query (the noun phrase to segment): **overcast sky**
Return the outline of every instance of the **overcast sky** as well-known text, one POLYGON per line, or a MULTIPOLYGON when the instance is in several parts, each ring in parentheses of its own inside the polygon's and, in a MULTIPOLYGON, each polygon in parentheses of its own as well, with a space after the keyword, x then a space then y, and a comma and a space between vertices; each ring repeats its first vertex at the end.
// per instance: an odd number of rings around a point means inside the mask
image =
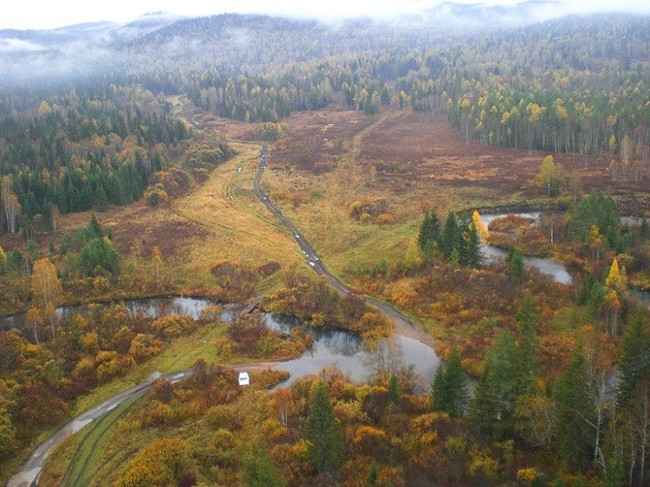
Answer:
MULTIPOLYGON (((188 16, 200 16, 227 12, 281 14, 297 17, 311 17, 328 18, 366 15, 387 16, 416 11, 440 2, 433 0, 403 0, 393 1, 371 0, 333 0, 316 2, 312 0, 153 0, 84 0, 4 0, 0 12, 0 28, 31 29, 52 28, 79 23, 104 20, 126 22, 146 13, 162 11, 188 16)), ((613 10, 638 11, 650 13, 650 1, 646 0, 587 1, 564 0, 579 10, 613 10)), ((518 0, 487 0, 482 3, 503 4, 516 4, 518 0)), ((478 3, 482 0, 455 0, 459 3, 478 3)))

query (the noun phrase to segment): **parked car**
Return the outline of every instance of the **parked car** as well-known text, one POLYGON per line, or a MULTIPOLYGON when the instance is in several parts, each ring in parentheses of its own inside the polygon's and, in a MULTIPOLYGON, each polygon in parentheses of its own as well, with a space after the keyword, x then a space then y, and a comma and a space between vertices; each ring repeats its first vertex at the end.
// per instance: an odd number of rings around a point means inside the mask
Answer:
POLYGON ((250 385, 250 377, 248 373, 249 372, 240 372, 238 382, 239 380, 239 386, 246 386, 250 385))

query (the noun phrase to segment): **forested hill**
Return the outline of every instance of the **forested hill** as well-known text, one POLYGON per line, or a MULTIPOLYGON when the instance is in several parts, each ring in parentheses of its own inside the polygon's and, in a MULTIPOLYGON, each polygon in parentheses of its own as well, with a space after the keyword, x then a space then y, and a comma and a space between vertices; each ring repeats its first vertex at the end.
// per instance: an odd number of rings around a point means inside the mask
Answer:
POLYGON ((134 201, 153 182, 152 175, 182 153, 175 149, 190 135, 181 123, 168 115, 167 95, 183 95, 196 106, 215 115, 250 122, 276 122, 294 112, 336 105, 373 115, 387 108, 445 112, 466 138, 498 146, 607 155, 614 175, 638 175, 648 170, 650 155, 650 16, 628 14, 571 16, 514 28, 512 22, 528 12, 530 20, 541 17, 549 2, 528 2, 502 14, 503 23, 488 23, 495 10, 446 4, 421 16, 387 20, 358 19, 329 23, 262 16, 226 14, 207 18, 179 19, 160 14, 123 26, 107 23, 85 24, 48 32, 0 31, 0 126, 0 176, 11 177, 3 182, 4 230, 31 225, 38 214, 48 219, 53 208, 66 212, 134 201), (15 195, 22 211, 14 224, 8 215, 9 195, 15 195), (455 30, 459 21, 470 27, 455 30))

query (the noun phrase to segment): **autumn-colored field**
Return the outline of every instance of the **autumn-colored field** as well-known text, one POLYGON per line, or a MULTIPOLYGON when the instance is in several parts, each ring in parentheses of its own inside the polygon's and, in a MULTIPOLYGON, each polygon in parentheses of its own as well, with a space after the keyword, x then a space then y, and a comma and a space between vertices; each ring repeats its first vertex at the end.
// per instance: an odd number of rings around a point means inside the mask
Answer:
MULTIPOLYGON (((296 113, 284 120, 288 135, 273 143, 256 140, 256 125, 217 118, 196 110, 184 114, 199 137, 223 136, 232 142, 239 155, 215 169, 207 181, 195 186, 188 194, 156 209, 141 202, 125 207, 114 207, 98 216, 100 222, 113 230, 115 248, 135 267, 150 261, 152 248, 159 247, 165 264, 163 270, 177 289, 190 290, 212 285, 209 267, 219 260, 238 261, 255 268, 272 261, 288 267, 302 260, 298 249, 253 195, 252 183, 261 144, 270 144, 269 166, 262 183, 272 199, 306 234, 334 271, 350 281, 357 267, 373 265, 384 258, 394 262, 402 258, 415 235, 424 209, 436 209, 441 218, 450 210, 504 206, 543 205, 549 203, 533 182, 545 153, 485 146, 473 141, 467 142, 442 113, 432 114, 387 110, 371 117, 354 110, 330 109, 296 113), (351 216, 351 204, 382 201, 382 214, 366 219, 351 216)), ((623 207, 632 213, 641 214, 650 201, 640 182, 612 180, 607 170, 606 157, 588 158, 573 154, 553 154, 565 169, 565 194, 568 201, 573 190, 586 192, 596 187, 618 195, 623 207)), ((87 224, 88 212, 59 217, 59 232, 35 235, 42 249, 51 241, 57 243, 63 233, 87 224)), ((4 248, 16 247, 16 236, 3 236, 4 248)), ((177 99, 180 114, 184 105, 177 99)))
POLYGON ((607 168, 607 156, 587 157, 574 154, 553 154, 556 161, 562 164, 564 177, 563 196, 560 200, 548 200, 534 182, 542 160, 548 153, 481 145, 475 141, 467 142, 442 113, 426 114, 409 111, 386 111, 379 115, 368 117, 357 111, 339 110, 295 113, 284 122, 288 125, 288 136, 272 145, 269 168, 263 182, 274 200, 306 233, 336 271, 348 277, 357 266, 375 263, 383 258, 395 261, 404 255, 421 219, 423 209, 435 209, 442 218, 451 210, 497 207, 512 207, 556 205, 560 201, 569 202, 574 195, 598 189, 617 195, 623 211, 639 214, 650 208, 650 199, 642 182, 612 179, 607 168), (384 198, 387 206, 388 218, 360 221, 351 217, 351 204, 384 198))
MULTIPOLYGON (((205 288, 216 284, 210 273, 210 266, 219 261, 235 261, 254 269, 269 262, 279 262, 283 268, 300 261, 299 249, 294 249, 290 238, 257 200, 252 190, 252 182, 256 169, 260 145, 233 143, 238 155, 214 170, 208 180, 193 188, 188 194, 159 207, 149 207, 142 201, 126 207, 113 207, 107 212, 96 214, 100 223, 112 232, 114 245, 125 260, 124 271, 128 272, 129 266, 142 273, 150 266, 152 248, 159 247, 164 262, 161 271, 174 288, 182 292, 205 288)), ((50 241, 57 243, 63 233, 87 225, 90 213, 78 213, 59 217, 59 231, 37 235, 42 248, 50 241)))

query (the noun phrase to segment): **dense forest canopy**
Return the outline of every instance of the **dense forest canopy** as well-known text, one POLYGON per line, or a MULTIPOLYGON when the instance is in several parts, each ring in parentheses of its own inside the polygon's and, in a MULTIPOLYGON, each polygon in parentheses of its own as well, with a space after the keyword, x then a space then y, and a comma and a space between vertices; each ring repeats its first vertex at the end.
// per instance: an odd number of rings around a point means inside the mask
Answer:
MULTIPOLYGON (((520 28, 456 35, 418 23, 403 25, 367 20, 347 21, 335 25, 258 16, 229 15, 183 20, 129 38, 110 41, 97 55, 111 54, 107 70, 93 74, 97 84, 105 86, 140 84, 150 97, 185 93, 199 107, 221 116, 246 121, 276 121, 295 111, 317 109, 339 102, 372 115, 388 104, 420 111, 444 110, 468 139, 509 147, 598 154, 611 153, 620 172, 638 172, 648 161, 650 110, 647 81, 650 76, 650 20, 647 16, 615 15, 574 16, 520 28)), ((55 104, 72 82, 62 82, 57 91, 43 88, 45 80, 36 78, 20 90, 8 91, 2 96, 3 119, 15 111, 28 113, 31 118, 53 114, 36 111, 42 101, 55 104)), ((98 119, 94 123, 105 136, 113 127, 124 136, 126 127, 134 127, 134 115, 128 112, 122 128, 114 115, 110 124, 98 119)), ((150 147, 152 134, 164 133, 157 142, 176 142, 179 127, 148 130, 150 147)), ((62 49, 46 64, 36 63, 46 73, 72 54, 62 49)), ((67 128, 77 132, 78 106, 69 111, 64 102, 60 107, 66 111, 67 128)), ((6 155, 10 158, 29 159, 32 154, 15 149, 6 155)), ((149 118, 147 123, 168 123, 149 118)), ((30 68, 29 55, 23 63, 30 68)))

